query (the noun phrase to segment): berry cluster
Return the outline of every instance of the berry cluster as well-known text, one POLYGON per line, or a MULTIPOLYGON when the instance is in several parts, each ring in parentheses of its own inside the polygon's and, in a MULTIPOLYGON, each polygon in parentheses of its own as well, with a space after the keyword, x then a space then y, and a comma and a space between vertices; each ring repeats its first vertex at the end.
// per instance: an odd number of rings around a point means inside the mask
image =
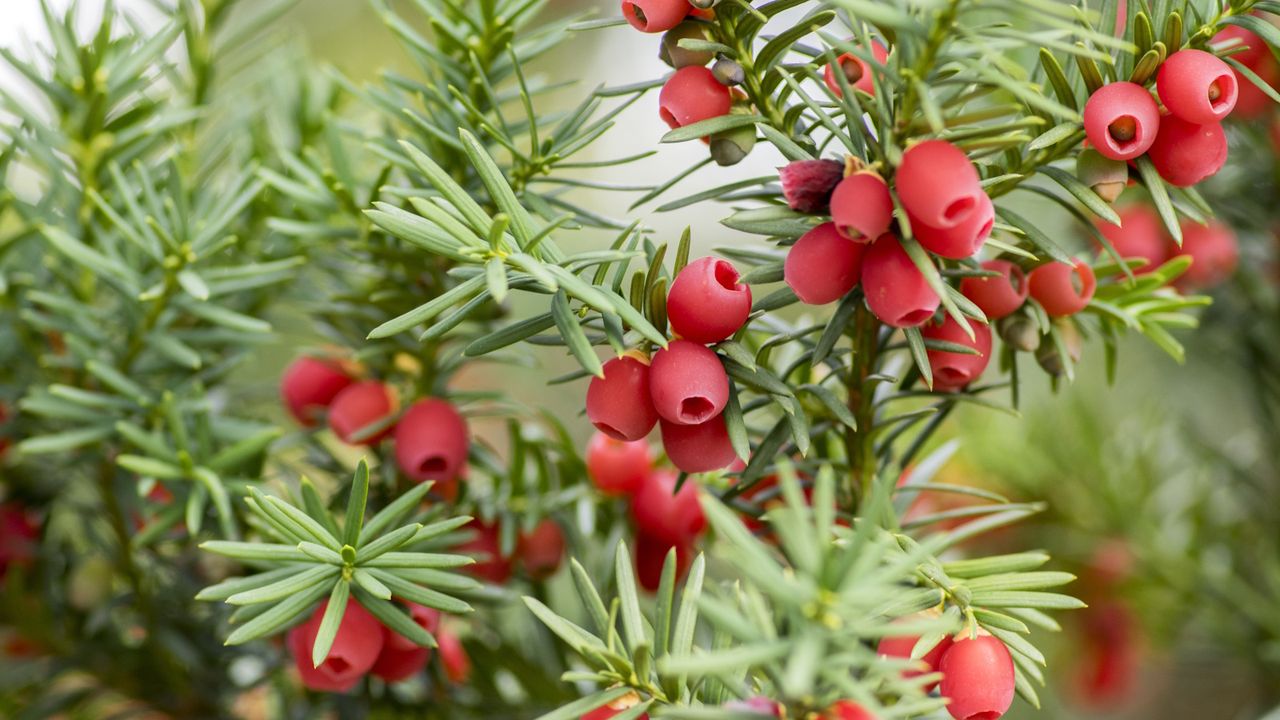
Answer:
MULTIPOLYGON (((734 113, 750 113, 747 95, 735 87, 743 82, 744 70, 739 64, 727 58, 717 58, 715 52, 695 44, 709 45, 716 40, 715 11, 709 6, 702 8, 687 0, 621 0, 622 15, 635 29, 648 33, 663 33, 659 48, 659 57, 676 71, 667 78, 659 94, 659 116, 670 128, 674 129, 734 113), (681 40, 691 41, 682 46, 681 40)), ((703 138, 709 145, 712 158, 721 166, 738 164, 754 147, 757 135, 753 126, 723 130, 703 138)))
POLYGON ((618 441, 640 441, 658 424, 667 458, 681 471, 692 473, 725 469, 737 459, 722 414, 730 396, 729 378, 719 356, 707 346, 728 339, 746 323, 752 304, 751 288, 740 282, 738 271, 726 260, 708 257, 694 261, 679 271, 668 294, 667 307, 670 325, 678 337, 650 358, 636 350, 604 363, 602 376, 593 378, 586 394, 587 417, 600 432, 618 441))
MULTIPOLYGON (((390 683, 403 681, 418 674, 426 667, 432 656, 431 648, 422 647, 384 626, 354 600, 348 602, 329 653, 317 666, 312 664, 312 649, 328 605, 327 601, 321 603, 308 620, 288 631, 286 644, 304 685, 312 690, 328 692, 347 692, 368 674, 390 683)), ((442 670, 449 681, 464 683, 470 672, 470 661, 458 637, 442 625, 439 611, 406 601, 405 605, 410 619, 435 637, 442 670)))
POLYGON ((326 415, 329 428, 343 443, 373 446, 390 436, 394 440, 396 460, 401 471, 415 482, 436 481, 436 491, 449 498, 456 496, 457 480, 464 474, 469 448, 469 434, 466 422, 449 401, 424 397, 399 414, 397 393, 390 385, 374 380, 357 380, 350 368, 332 360, 304 356, 292 363, 285 372, 281 382, 281 396, 291 415, 304 427, 315 428, 326 415))
POLYGON ((1113 161, 1128 162, 1146 154, 1165 182, 1181 187, 1190 187, 1217 173, 1225 163, 1227 156, 1227 139, 1221 123, 1237 106, 1242 83, 1230 66, 1211 52, 1187 48, 1174 53, 1164 60, 1156 75, 1156 90, 1163 109, 1145 86, 1127 81, 1109 83, 1092 93, 1084 108, 1084 125, 1089 144, 1101 155, 1113 161))
POLYGON ((627 497, 636 530, 634 546, 637 579, 642 587, 650 591, 658 589, 666 556, 674 549, 676 553, 677 577, 683 576, 693 559, 695 546, 708 526, 699 500, 697 482, 689 478, 677 489, 678 474, 668 469, 655 467, 650 447, 643 439, 632 441, 620 440, 600 431, 591 438, 586 451, 587 472, 594 485, 606 496, 627 497))
POLYGON ((1205 225, 1184 221, 1181 226, 1183 241, 1180 248, 1170 237, 1154 209, 1144 204, 1132 204, 1117 210, 1121 220, 1121 225, 1098 222, 1098 229, 1123 258, 1142 258, 1146 263, 1134 270, 1139 274, 1151 271, 1163 263, 1176 257, 1185 256, 1192 259, 1191 267, 1175 282, 1181 290, 1210 289, 1228 279, 1235 271, 1239 258, 1239 245, 1234 231, 1220 220, 1211 220, 1205 225))
POLYGON ((478 579, 497 585, 506 584, 517 568, 522 568, 526 576, 534 580, 543 580, 551 576, 560 568, 566 549, 566 541, 560 525, 552 518, 545 518, 530 530, 519 532, 514 550, 510 555, 502 553, 501 526, 495 522, 486 522, 480 519, 474 519, 465 526, 472 534, 469 539, 453 548, 454 552, 476 558, 476 562, 461 569, 478 579))

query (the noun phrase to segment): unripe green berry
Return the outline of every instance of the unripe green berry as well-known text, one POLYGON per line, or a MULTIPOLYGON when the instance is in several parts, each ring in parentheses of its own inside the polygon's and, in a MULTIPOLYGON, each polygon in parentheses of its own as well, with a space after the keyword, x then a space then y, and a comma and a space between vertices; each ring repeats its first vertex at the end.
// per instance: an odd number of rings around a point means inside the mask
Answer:
POLYGON ((680 47, 679 42, 684 39, 707 41, 713 40, 712 27, 709 23, 697 20, 685 20, 675 27, 663 34, 659 47, 659 58, 668 65, 677 69, 689 66, 705 66, 715 58, 715 52, 708 50, 696 50, 680 47))
MULTIPOLYGON (((1068 319, 1055 320, 1055 326, 1061 337, 1069 357, 1070 363, 1074 364, 1080 360, 1083 347, 1083 340, 1074 323, 1068 319)), ((1065 374, 1067 365, 1059 352, 1057 344, 1052 342, 1043 342, 1036 353, 1036 360, 1046 372, 1055 377, 1060 377, 1065 374)))
POLYGON ((997 326, 1001 337, 1010 347, 1022 352, 1034 352, 1041 346, 1041 337, 1038 325, 1033 319, 1023 314, 1015 314, 998 320, 997 326))
POLYGON ((1128 162, 1108 159, 1093 148, 1082 150, 1077 159, 1077 176, 1080 181, 1094 190, 1097 195, 1108 203, 1114 202, 1127 186, 1129 175, 1128 162))
POLYGON ((712 71, 718 81, 727 86, 734 86, 741 85, 745 80, 745 72, 742 66, 737 62, 727 58, 719 58, 712 67, 712 71))
MULTIPOLYGON (((721 166, 729 166, 737 164, 751 152, 756 142, 756 131, 754 125, 746 126, 723 131, 710 136, 710 154, 717 164, 721 166)), ((750 108, 745 105, 735 105, 729 114, 750 114, 750 108)))

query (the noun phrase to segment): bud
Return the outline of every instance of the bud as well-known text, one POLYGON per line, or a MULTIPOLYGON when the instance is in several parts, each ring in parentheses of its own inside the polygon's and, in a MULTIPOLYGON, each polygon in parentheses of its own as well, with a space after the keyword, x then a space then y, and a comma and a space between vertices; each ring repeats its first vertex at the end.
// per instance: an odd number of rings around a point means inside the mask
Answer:
POLYGON ((718 81, 727 86, 734 86, 741 85, 745 80, 745 72, 742 66, 736 61, 726 58, 720 58, 712 65, 712 71, 718 81))
MULTIPOLYGON (((754 124, 716 133, 710 136, 710 155, 719 166, 731 166, 740 162, 751 152, 756 142, 756 132, 754 124)), ((747 114, 751 111, 746 105, 735 105, 729 114, 747 114)))
POLYGON ((1016 350, 1024 352, 1034 352, 1040 347, 1041 339, 1038 325, 1035 320, 1025 315, 1018 314, 1006 317, 997 322, 997 326, 1001 337, 1008 345, 1016 350))
MULTIPOLYGON (((1063 340, 1062 344, 1066 347, 1070 361, 1073 365, 1081 359, 1083 345, 1083 340, 1074 323, 1066 319, 1055 321, 1055 326, 1063 340)), ((1066 373, 1066 364, 1058 351, 1057 344, 1052 342, 1043 342, 1036 353, 1036 360, 1046 372, 1055 377, 1060 377, 1066 373)))
POLYGON ((1093 148, 1082 150, 1077 159, 1077 178, 1086 185, 1092 188, 1095 193, 1106 202, 1113 204, 1127 186, 1129 175, 1127 162, 1109 159, 1093 148))
POLYGON ((685 20, 675 27, 665 32, 659 45, 659 58, 668 65, 676 69, 688 66, 704 66, 715 58, 715 53, 708 50, 695 50, 679 47, 679 41, 685 39, 703 40, 707 41, 711 40, 711 24, 696 20, 685 20))

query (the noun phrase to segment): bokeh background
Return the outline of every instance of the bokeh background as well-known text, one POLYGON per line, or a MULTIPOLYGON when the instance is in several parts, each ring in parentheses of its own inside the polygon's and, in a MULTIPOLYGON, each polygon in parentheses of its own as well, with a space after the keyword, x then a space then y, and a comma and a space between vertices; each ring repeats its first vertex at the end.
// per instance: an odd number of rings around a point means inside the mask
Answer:
MULTIPOLYGON (((1233 130, 1236 158, 1248 158, 1209 185, 1238 231, 1244 257, 1239 276, 1218 291, 1218 305, 1204 313, 1202 328, 1182 333, 1188 356, 1182 365, 1140 341, 1128 344, 1112 380, 1105 374, 1101 343, 1086 343, 1084 370, 1074 383, 1052 388, 1042 374, 1029 372, 1016 414, 971 407, 955 415, 944 440, 955 449, 944 471, 947 481, 999 489, 1014 498, 1048 502, 1041 519, 991 540, 1015 549, 1045 548, 1082 579, 1073 589, 1091 607, 1063 620, 1065 632, 1052 639, 1046 709, 1038 714, 1018 702, 1019 718, 1279 718, 1280 672, 1280 431, 1276 422, 1275 355, 1268 353, 1268 338, 1280 334, 1274 287, 1275 153, 1270 140, 1270 120, 1233 130)), ((271 33, 267 42, 294 45, 301 61, 335 69, 356 82, 370 81, 386 68, 413 71, 370 5, 360 0, 300 0, 271 33)), ((582 33, 534 69, 557 80, 577 79, 565 102, 600 84, 618 85, 654 78, 666 72, 647 36, 619 33, 582 33)), ((719 209, 700 205, 668 213, 655 212, 656 203, 629 211, 637 192, 585 189, 590 205, 606 215, 639 219, 671 239, 691 225, 696 246, 705 251, 746 241, 718 224, 719 209)), ((287 314, 274 320, 282 329, 280 340, 243 369, 240 380, 247 394, 274 408, 275 379, 295 347, 315 340, 300 316, 287 314)), ((599 170, 583 179, 626 187, 657 184, 696 162, 706 151, 695 144, 665 146, 618 178, 599 170)), ((471 377, 472 384, 501 385, 570 419, 578 412, 577 394, 527 381, 557 374, 565 359, 546 353, 543 369, 526 377, 471 377)), ((625 111, 601 152, 628 155, 656 142, 663 132, 652 95, 625 111)), ((0 0, 0 46, 17 50, 42 41, 39 0, 0 0)), ((763 144, 741 166, 710 169, 676 187, 681 196, 734 179, 772 174, 781 159, 763 144)), ((1085 246, 1054 207, 1027 207, 1065 245, 1085 246)), ((146 26, 164 19, 146 0, 118 0, 146 26)), ((612 14, 612 2, 555 0, 552 12, 574 12, 595 6, 612 14)), ((0 93, 23 92, 10 70, 0 66, 0 93)), ((585 435, 587 423, 571 423, 585 435)))

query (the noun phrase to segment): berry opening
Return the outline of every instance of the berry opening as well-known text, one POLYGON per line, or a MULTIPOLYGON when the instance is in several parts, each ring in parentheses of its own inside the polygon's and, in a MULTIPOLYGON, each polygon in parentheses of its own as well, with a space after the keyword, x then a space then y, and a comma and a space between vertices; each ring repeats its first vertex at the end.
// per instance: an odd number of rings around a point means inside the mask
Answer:
POLYGON ((342 657, 331 657, 323 661, 321 665, 337 674, 342 674, 348 671, 351 667, 350 663, 342 657))
POLYGON ((911 327, 921 325, 933 316, 934 311, 926 309, 918 309, 901 315, 894 324, 900 327, 911 327))
POLYGON ((715 404, 706 397, 694 396, 683 400, 680 405, 680 418, 690 424, 699 424, 710 418, 715 413, 715 404))
POLYGON ((619 441, 625 441, 624 434, 620 432, 615 428, 603 422, 592 423, 596 429, 610 438, 619 441))
POLYGON ((435 456, 430 456, 422 461, 419 466, 421 473, 441 473, 446 470, 448 464, 445 458, 436 454, 435 456))
POLYGON ((863 70, 861 62, 855 57, 846 54, 840 58, 839 63, 847 81, 850 86, 856 84, 863 76, 863 70))
POLYGON ((1136 117, 1130 115, 1126 115, 1118 118, 1108 125, 1108 133, 1112 139, 1121 145, 1127 144, 1133 142, 1137 135, 1138 130, 1136 117))
POLYGON ((951 386, 960 385, 968 382, 969 378, 967 373, 954 367, 944 366, 934 371, 935 382, 951 386))
POLYGON ((979 230, 975 238, 985 238, 989 236, 993 230, 994 226, 994 218, 989 218, 979 230))
POLYGON ((957 223, 962 220, 976 207, 977 203, 976 199, 971 196, 966 196, 958 199, 949 204, 944 210, 943 217, 948 222, 957 223))
POLYGON ((974 714, 969 716, 964 720, 999 720, 1003 713, 992 711, 974 714))
POLYGON ((1026 275, 1020 267, 1016 265, 1010 265, 1006 271, 1005 275, 1011 285, 1017 294, 1022 295, 1027 291, 1027 280, 1026 275))
POLYGON ((738 293, 741 289, 738 285, 739 274, 733 266, 727 262, 721 261, 716 261, 714 269, 714 277, 716 282, 726 289, 738 293))
POLYGON ((629 8, 631 13, 636 19, 642 28, 647 28, 649 23, 643 9, 634 3, 627 3, 627 7, 629 8))
POLYGON ((1085 283, 1078 266, 1073 268, 1070 278, 1071 291, 1078 297, 1082 296, 1085 290, 1085 283))
POLYGON ((1235 88, 1235 78, 1227 73, 1218 77, 1208 87, 1207 95, 1211 106, 1215 112, 1224 113, 1233 107, 1236 95, 1235 88))
POLYGON ((666 107, 661 107, 659 113, 661 118, 670 128, 675 129, 680 127, 680 123, 670 111, 666 107))

